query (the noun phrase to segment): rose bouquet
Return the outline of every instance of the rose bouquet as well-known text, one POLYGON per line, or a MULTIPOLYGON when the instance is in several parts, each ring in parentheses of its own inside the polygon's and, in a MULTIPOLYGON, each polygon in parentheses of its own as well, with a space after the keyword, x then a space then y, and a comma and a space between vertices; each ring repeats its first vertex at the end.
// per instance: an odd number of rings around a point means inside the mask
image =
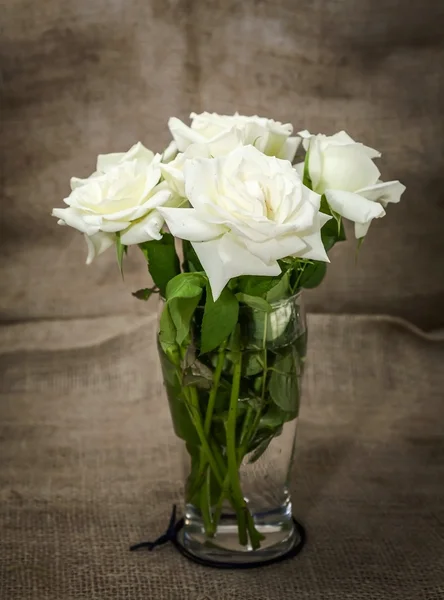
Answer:
POLYGON ((300 290, 318 286, 325 274, 331 248, 346 238, 342 219, 352 220, 358 244, 363 240, 373 219, 384 217, 387 204, 398 202, 405 188, 399 181, 382 182, 375 161, 380 152, 355 141, 343 131, 330 136, 303 131, 292 137, 293 126, 264 118, 192 113, 190 127, 175 117, 168 121, 173 140, 163 154, 155 154, 138 143, 127 152, 98 156, 96 171, 86 179, 73 178, 65 209, 53 209, 60 223, 83 231, 88 249, 87 263, 114 245, 121 270, 128 246, 137 246, 146 258, 153 285, 135 292, 135 296, 146 301, 154 293, 162 298, 158 345, 175 433, 184 441, 189 459, 186 487, 185 541, 192 553, 215 556, 224 552, 245 562, 248 551, 265 551, 267 557, 281 554, 295 541, 288 487, 306 346, 306 330, 300 290))

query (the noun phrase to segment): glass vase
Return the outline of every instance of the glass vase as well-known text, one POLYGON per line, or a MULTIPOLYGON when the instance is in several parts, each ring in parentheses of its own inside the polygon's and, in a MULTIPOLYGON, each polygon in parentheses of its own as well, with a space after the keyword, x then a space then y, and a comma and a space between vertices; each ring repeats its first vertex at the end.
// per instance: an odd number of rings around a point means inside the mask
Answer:
POLYGON ((301 393, 301 385, 306 349, 306 323, 301 293, 269 305, 268 311, 246 307, 240 308, 236 342, 231 338, 212 352, 201 354, 199 350, 203 310, 197 309, 192 320, 192 334, 186 351, 179 361, 173 361, 159 348, 163 375, 175 432, 184 443, 184 467, 185 489, 184 526, 180 533, 180 541, 188 552, 200 559, 216 563, 258 563, 276 558, 287 553, 298 541, 299 534, 292 519, 292 505, 289 490, 301 393))

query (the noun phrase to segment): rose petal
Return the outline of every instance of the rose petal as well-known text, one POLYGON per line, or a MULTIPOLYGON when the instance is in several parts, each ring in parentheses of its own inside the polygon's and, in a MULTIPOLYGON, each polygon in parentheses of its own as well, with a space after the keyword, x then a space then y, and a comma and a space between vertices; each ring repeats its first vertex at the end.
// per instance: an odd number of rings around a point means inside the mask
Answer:
POLYGON ((90 236, 84 234, 84 235, 88 250, 88 256, 87 254, 86 264, 91 264, 94 259, 114 244, 116 240, 115 235, 99 232, 95 234, 90 236))
POLYGON ((74 208, 70 207, 65 209, 54 208, 51 215, 59 219, 59 224, 64 224, 74 228, 85 234, 90 235, 97 233, 100 229, 100 225, 95 223, 87 223, 84 218, 84 216, 81 212, 74 208))
POLYGON ((278 237, 277 239, 270 239, 259 243, 249 240, 245 240, 245 245, 249 251, 264 262, 268 264, 279 259, 295 255, 307 249, 307 245, 300 237, 290 234, 278 237))
POLYGON ((170 199, 172 194, 169 189, 162 189, 154 188, 158 189, 140 206, 135 209, 134 215, 131 220, 139 218, 139 210, 141 216, 146 213, 146 211, 165 205, 170 199))
POLYGON ((194 208, 202 208, 205 200, 217 196, 216 180, 218 179, 217 174, 217 170, 219 163, 219 159, 214 159, 194 158, 186 161, 184 167, 185 189, 186 196, 194 208))
POLYGON ((318 188, 321 181, 322 171, 322 161, 323 163, 321 144, 320 139, 316 137, 311 138, 307 152, 309 152, 308 160, 308 164, 309 174, 312 184, 313 190, 319 191, 318 188))
POLYGON ((242 146, 242 140, 240 135, 238 131, 234 128, 227 131, 225 131, 211 139, 208 143, 209 152, 212 157, 224 156, 236 148, 242 146))
POLYGON ((359 145, 347 145, 337 146, 329 145, 322 154, 322 171, 319 183, 315 184, 313 180, 312 171, 312 165, 311 144, 309 161, 310 173, 313 183, 313 188, 321 194, 327 189, 342 190, 350 192, 354 192, 359 189, 373 185, 377 182, 380 174, 379 170, 373 162, 366 154, 359 145))
POLYGON ((138 142, 130 148, 127 152, 121 153, 100 154, 97 159, 97 172, 106 173, 112 168, 126 161, 137 160, 141 160, 149 164, 154 159, 154 153, 145 147, 141 142, 138 142))
POLYGON ((297 135, 301 138, 302 142, 303 148, 307 151, 310 145, 310 138, 315 137, 307 130, 302 130, 297 133, 297 135))
POLYGON ((323 224, 329 220, 328 216, 321 213, 320 212, 312 231, 302 238, 308 248, 304 251, 294 255, 298 257, 326 262, 330 262, 324 247, 321 236, 320 230, 323 224))
POLYGON ((325 147, 330 144, 349 145, 358 145, 363 152, 371 159, 377 158, 381 156, 380 152, 370 147, 366 146, 361 143, 357 142, 352 138, 343 130, 331 136, 325 137, 324 141, 325 147))
POLYGON ((102 218, 100 229, 105 232, 116 232, 121 231, 128 227, 128 221, 120 221, 108 220, 108 218, 102 218))
POLYGON ((296 153, 298 149, 301 142, 301 138, 294 136, 296 137, 289 137, 285 142, 277 156, 278 158, 286 160, 293 162, 296 153))
POLYGON ((281 270, 277 262, 268 265, 252 254, 232 236, 228 234, 217 239, 206 242, 193 242, 192 245, 209 279, 212 292, 213 298, 216 301, 223 289, 231 278, 243 275, 265 275, 274 276, 279 274, 281 270))
POLYGON ((164 151, 162 155, 162 163, 168 163, 172 161, 176 156, 178 152, 178 148, 176 143, 173 139, 164 151))
POLYGON ((121 233, 120 239, 123 245, 129 245, 138 244, 155 239, 158 240, 162 237, 160 231, 164 223, 164 220, 157 210, 156 211, 152 211, 143 219, 132 225, 121 233))
POLYGON ((302 187, 302 193, 303 201, 305 202, 309 202, 314 209, 319 212, 321 200, 321 195, 315 192, 306 186, 304 184, 302 187))
POLYGON ((202 242, 214 239, 226 232, 226 228, 220 225, 213 224, 201 218, 196 210, 192 208, 179 208, 159 207, 159 211, 165 219, 169 229, 173 235, 179 238, 195 242, 202 242))
POLYGON ((396 180, 397 181, 381 182, 373 186, 372 186, 358 190, 357 193, 372 201, 376 201, 380 203, 385 207, 390 203, 398 203, 402 195, 406 188, 403 184, 396 180))
POLYGON ((334 190, 326 190, 325 194, 331 209, 343 217, 352 221, 363 224, 369 222, 373 219, 385 216, 385 210, 379 203, 371 201, 356 193, 334 190))
POLYGON ((355 236, 357 240, 366 236, 368 231, 371 224, 371 221, 368 222, 363 224, 361 223, 355 223, 354 228, 355 236))
POLYGON ((182 121, 175 117, 171 117, 168 122, 168 126, 173 137, 177 145, 178 151, 183 152, 191 143, 200 143, 205 142, 205 138, 201 134, 187 126, 182 121))
POLYGON ((185 181, 183 169, 186 159, 184 154, 179 154, 175 159, 168 164, 161 165, 162 175, 172 190, 177 194, 181 196, 185 196, 185 181))
POLYGON ((304 162, 302 162, 295 164, 293 167, 302 180, 303 177, 304 171, 304 162))
POLYGON ((87 178, 83 178, 71 177, 70 182, 70 184, 71 190, 75 190, 75 189, 84 185, 91 182, 91 178, 97 177, 98 173, 99 172, 95 172, 92 174, 87 178))

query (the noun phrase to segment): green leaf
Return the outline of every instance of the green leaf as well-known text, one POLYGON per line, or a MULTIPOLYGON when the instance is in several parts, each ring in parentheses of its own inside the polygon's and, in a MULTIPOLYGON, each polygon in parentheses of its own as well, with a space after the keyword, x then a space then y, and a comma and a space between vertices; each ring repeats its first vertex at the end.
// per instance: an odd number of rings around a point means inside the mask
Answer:
POLYGON ((135 292, 131 294, 137 299, 146 301, 150 298, 153 293, 157 293, 157 289, 153 287, 154 288, 146 288, 140 289, 135 292))
POLYGON ((206 277, 200 273, 180 273, 171 279, 166 286, 166 295, 167 303, 171 317, 177 332, 176 341, 180 346, 187 338, 190 330, 191 320, 202 295, 203 288, 206 283, 206 277))
POLYGON ((165 297, 166 286, 171 279, 180 272, 180 264, 175 250, 174 241, 174 237, 168 233, 164 233, 160 240, 152 240, 138 245, 143 252, 148 263, 148 269, 155 284, 159 289, 162 296, 165 297))
POLYGON ((297 414, 299 406, 299 381, 297 365, 297 359, 292 347, 289 352, 282 355, 277 356, 272 371, 269 383, 269 393, 274 403, 284 411, 297 414))
POLYGON ((236 323, 234 328, 230 336, 227 346, 230 351, 226 356, 230 356, 230 360, 236 365, 240 360, 241 344, 240 327, 239 323, 236 323))
POLYGON ((326 274, 327 268, 327 263, 320 261, 315 261, 314 263, 306 266, 303 273, 299 283, 300 287, 310 289, 317 287, 321 283, 324 278, 326 274))
POLYGON ((192 386, 196 387, 200 389, 209 390, 212 385, 212 380, 197 374, 190 372, 184 375, 183 380, 183 384, 185 387, 192 386))
POLYGON ((193 423, 190 417, 189 412, 181 394, 168 393, 168 397, 170 412, 174 429, 177 436, 193 446, 198 446, 200 442, 193 423))
POLYGON ((280 428, 285 422, 289 420, 288 415, 292 414, 293 418, 295 417, 294 413, 290 413, 283 410, 278 406, 274 403, 271 403, 266 412, 262 416, 260 420, 259 429, 267 429, 276 430, 280 428))
POLYGON ((195 297, 200 295, 207 282, 206 276, 202 273, 180 273, 171 279, 166 286, 166 299, 169 300, 176 297, 190 298, 195 297))
POLYGON ((271 434, 260 442, 254 450, 248 460, 248 464, 253 464, 264 454, 272 440, 274 439, 275 435, 271 434))
POLYGON ((264 299, 260 297, 256 296, 251 296, 244 293, 240 292, 236 294, 236 298, 241 302, 245 304, 254 309, 265 312, 269 313, 272 309, 271 305, 264 299))
POLYGON ((124 256, 127 252, 127 246, 123 245, 120 238, 120 233, 119 231, 116 235, 116 244, 117 260, 122 277, 123 279, 123 258, 124 256))
POLYGON ((321 200, 320 211, 333 217, 321 228, 321 236, 324 247, 327 252, 338 242, 346 240, 345 230, 340 215, 331 210, 326 198, 323 194, 321 200))
POLYGON ((250 296, 263 296, 277 284, 280 280, 279 276, 275 277, 263 276, 243 276, 238 278, 238 285, 240 292, 241 292, 250 296))
POLYGON ((208 285, 206 296, 206 300, 202 325, 201 338, 201 353, 209 352, 217 347, 231 334, 235 327, 238 319, 239 307, 238 300, 228 288, 225 288, 215 303, 210 289, 208 285))
POLYGON ((290 270, 285 272, 280 278, 274 287, 273 287, 267 292, 266 297, 267 301, 272 303, 277 302, 286 298, 289 296, 289 280, 291 272, 291 268, 290 270))
POLYGON ((204 270, 190 241, 183 240, 182 243, 184 259, 183 264, 183 270, 186 272, 201 272, 204 270))
POLYGON ((256 352, 246 352, 243 357, 242 366, 242 371, 244 376, 248 377, 259 374, 263 371, 264 366, 262 357, 262 353, 260 354, 256 352))
POLYGON ((176 338, 177 332, 167 304, 165 304, 160 319, 159 338, 159 342, 164 353, 171 362, 177 366, 180 364, 179 348, 176 342, 176 338))
POLYGON ((184 296, 177 296, 168 300, 169 311, 177 332, 176 341, 179 346, 186 340, 189 334, 191 322, 194 312, 200 300, 202 289, 194 286, 197 291, 196 295, 190 297, 184 296))

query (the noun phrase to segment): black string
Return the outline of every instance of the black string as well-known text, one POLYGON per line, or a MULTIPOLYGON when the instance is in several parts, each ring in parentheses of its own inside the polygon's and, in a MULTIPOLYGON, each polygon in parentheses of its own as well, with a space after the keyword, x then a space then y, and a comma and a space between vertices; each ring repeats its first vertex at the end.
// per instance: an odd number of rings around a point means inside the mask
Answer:
POLYGON ((154 541, 141 542, 130 547, 130 551, 135 551, 146 548, 150 551, 161 545, 171 542, 181 554, 183 554, 186 558, 204 566, 222 569, 247 569, 270 565, 296 556, 302 549, 305 544, 306 538, 305 529, 297 520, 293 518, 294 525, 298 533, 299 539, 296 538, 294 544, 286 553, 279 556, 263 560, 241 563, 215 561, 208 558, 203 558, 195 555, 186 548, 183 543, 182 536, 178 537, 179 532, 183 529, 184 523, 184 518, 176 522, 176 518, 177 508, 174 504, 166 532, 154 541))
POLYGON ((135 551, 143 548, 147 548, 150 552, 158 546, 162 545, 166 543, 175 541, 176 535, 176 518, 177 508, 174 503, 172 511, 169 522, 168 527, 165 533, 152 542, 148 541, 139 543, 131 546, 129 551, 135 551))

